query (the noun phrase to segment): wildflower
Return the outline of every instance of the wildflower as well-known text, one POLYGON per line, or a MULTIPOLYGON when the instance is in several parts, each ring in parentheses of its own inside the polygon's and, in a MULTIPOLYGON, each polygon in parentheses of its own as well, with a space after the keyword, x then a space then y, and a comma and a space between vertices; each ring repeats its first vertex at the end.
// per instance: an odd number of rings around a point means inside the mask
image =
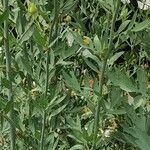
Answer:
POLYGON ((36 14, 38 10, 35 4, 33 3, 29 3, 28 8, 28 12, 32 15, 36 14))
POLYGON ((104 136, 106 137, 110 137, 111 131, 110 129, 106 129, 104 132, 104 136))
POLYGON ((75 31, 76 32, 80 35, 81 35, 81 30, 82 29, 79 28, 75 29, 75 31))
POLYGON ((71 16, 68 15, 64 18, 64 22, 68 23, 71 22, 71 16))
POLYGON ((91 39, 89 37, 85 36, 83 38, 83 44, 85 45, 89 45, 91 43, 91 39))
POLYGON ((40 91, 36 88, 35 88, 31 90, 31 94, 32 98, 36 98, 40 93, 40 91))

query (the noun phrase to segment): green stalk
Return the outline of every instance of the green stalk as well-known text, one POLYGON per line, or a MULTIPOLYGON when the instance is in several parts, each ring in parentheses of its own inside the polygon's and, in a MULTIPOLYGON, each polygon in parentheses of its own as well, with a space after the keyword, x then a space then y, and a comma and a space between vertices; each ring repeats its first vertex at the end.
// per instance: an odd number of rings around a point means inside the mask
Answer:
MULTIPOLYGON (((7 79, 9 82, 10 83, 8 91, 8 101, 12 102, 11 105, 12 103, 10 110, 10 119, 13 120, 14 120, 14 106, 13 97, 12 88, 11 73, 12 72, 11 69, 11 56, 9 48, 9 30, 8 17, 4 22, 4 47, 5 51, 6 63, 6 71, 7 79)), ((11 141, 10 148, 11 150, 15 150, 15 145, 16 139, 15 128, 11 123, 10 125, 10 143, 11 141)), ((4 11, 8 10, 8 4, 9 0, 3 0, 4 10, 4 11)))
POLYGON ((99 121, 100 109, 102 98, 102 92, 104 81, 104 76, 107 64, 107 61, 112 50, 113 41, 114 33, 115 24, 119 10, 120 4, 120 0, 117 0, 117 4, 114 15, 113 15, 111 28, 110 31, 110 37, 108 46, 108 50, 105 57, 103 61, 103 66, 101 71, 100 84, 100 89, 99 94, 100 94, 97 105, 95 114, 94 127, 93 143, 92 150, 96 150, 97 134, 99 126, 99 121))
MULTIPOLYGON (((49 41, 48 43, 50 44, 52 40, 52 36, 53 38, 52 34, 54 29, 54 27, 57 21, 58 17, 58 0, 55 0, 54 3, 55 15, 51 28, 49 35, 49 41)), ((45 90, 45 99, 47 99, 48 90, 49 74, 49 57, 50 47, 47 51, 46 62, 46 75, 45 90)), ((40 150, 44 150, 44 140, 45 126, 46 116, 46 112, 44 109, 43 114, 42 119, 43 117, 42 124, 41 138, 40 143, 40 150)))
MULTIPOLYGON (((20 11, 18 13, 19 20, 21 29, 20 31, 22 32, 20 33, 21 35, 25 32, 25 28, 24 27, 26 26, 24 26, 26 19, 24 15, 24 13, 22 9, 20 9, 20 11)), ((27 60, 28 62, 29 60, 28 51, 26 45, 26 44, 24 41, 22 44, 23 48, 22 51, 24 56, 27 60)), ((30 74, 28 72, 26 78, 27 78, 28 90, 30 91, 32 87, 32 79, 30 74)), ((29 113, 28 124, 30 124, 31 120, 31 113, 33 109, 32 106, 32 101, 29 101, 29 113)), ((32 139, 30 136, 30 134, 27 139, 28 141, 28 147, 31 145, 29 144, 32 139)), ((21 2, 18 0, 17 0, 18 8, 21 2)), ((30 48, 31 52, 33 47, 33 46, 31 43, 30 48)), ((31 99, 31 97, 29 94, 29 98, 31 99)), ((32 39, 29 40, 32 41, 32 39)))

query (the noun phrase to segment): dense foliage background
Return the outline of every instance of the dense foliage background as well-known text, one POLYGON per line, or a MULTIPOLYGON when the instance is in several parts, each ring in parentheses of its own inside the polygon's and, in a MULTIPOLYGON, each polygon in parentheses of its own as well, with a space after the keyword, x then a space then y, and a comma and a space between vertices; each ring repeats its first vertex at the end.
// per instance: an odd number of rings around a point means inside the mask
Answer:
POLYGON ((0 149, 5 150, 72 150, 149 150, 150 146, 150 74, 149 66, 150 62, 150 22, 148 4, 146 10, 136 7, 131 3, 129 4, 123 3, 119 0, 39 0, 5 0, 1 0, 0 5, 0 109, 0 149))

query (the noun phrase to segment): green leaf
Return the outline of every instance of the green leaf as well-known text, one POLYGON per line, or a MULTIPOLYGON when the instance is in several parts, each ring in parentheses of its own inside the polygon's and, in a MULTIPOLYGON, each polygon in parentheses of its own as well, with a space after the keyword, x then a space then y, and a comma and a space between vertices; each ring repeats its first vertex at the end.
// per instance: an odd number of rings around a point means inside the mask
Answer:
POLYGON ((147 28, 148 28, 149 24, 150 24, 150 20, 146 20, 142 22, 135 25, 135 27, 131 30, 134 32, 142 31, 143 30, 147 28))
POLYGON ((9 15, 9 11, 7 10, 3 12, 4 13, 0 15, 0 24, 1 24, 7 19, 9 15))
POLYGON ((84 60, 89 67, 93 70, 98 73, 99 72, 98 67, 86 58, 84 58, 84 60))
POLYGON ((135 131, 137 134, 138 140, 137 138, 136 142, 138 146, 141 150, 149 150, 150 148, 150 136, 149 136, 144 132, 143 132, 137 128, 135 131))
POLYGON ((126 114, 126 110, 122 108, 123 109, 120 109, 108 110, 109 115, 110 114, 119 115, 126 114))
POLYGON ((122 92, 120 88, 118 87, 112 87, 111 90, 110 94, 111 104, 111 108, 113 108, 114 107, 115 109, 115 105, 117 108, 117 105, 120 105, 121 99, 121 92, 122 92))
POLYGON ((4 109, 6 115, 11 109, 13 104, 13 103, 12 99, 11 101, 8 101, 4 109))
POLYGON ((101 43, 97 35, 94 37, 94 45, 97 51, 99 52, 102 48, 101 47, 101 43))
POLYGON ((5 78, 1 78, 1 85, 7 88, 8 89, 9 89, 11 85, 10 81, 5 78))
POLYGON ((127 20, 123 22, 120 26, 117 32, 118 32, 118 34, 122 32, 124 29, 125 31, 125 29, 129 24, 131 21, 132 20, 127 20))
POLYGON ((128 30, 131 30, 134 25, 136 21, 137 15, 137 11, 136 11, 133 16, 131 22, 129 23, 128 30))
POLYGON ((74 63, 70 61, 64 61, 61 59, 57 61, 59 62, 56 63, 56 65, 61 65, 65 66, 66 65, 70 65, 74 63))
POLYGON ((27 71, 32 77, 33 73, 32 75, 32 69, 29 61, 25 58, 21 57, 21 61, 23 66, 23 69, 27 71))
POLYGON ((51 48, 50 53, 50 62, 53 67, 55 62, 55 57, 54 52, 51 48))
POLYGON ((46 41, 46 40, 39 29, 36 27, 34 29, 34 35, 33 33, 34 40, 37 44, 43 47, 44 45, 45 47, 46 41))
POLYGON ((23 33, 18 41, 18 45, 19 43, 20 45, 24 42, 30 39, 30 38, 33 34, 34 30, 33 23, 30 23, 27 27, 24 33, 23 33))
POLYGON ((78 144, 76 145, 75 145, 68 150, 84 150, 84 146, 79 144, 78 144))
POLYGON ((7 101, 0 98, 0 111, 4 109, 5 108, 7 103, 5 102, 7 101))
POLYGON ((68 105, 66 104, 63 105, 57 109, 56 109, 53 111, 52 112, 50 115, 52 117, 57 115, 68 105))
POLYGON ((87 64, 90 68, 97 72, 100 72, 98 71, 99 69, 97 68, 102 68, 102 64, 98 58, 98 57, 94 55, 87 49, 85 49, 82 54, 83 56, 83 58, 87 64), (94 60, 97 65, 96 65, 87 59, 89 58, 93 60, 94 60))
POLYGON ((19 0, 17 0, 18 5, 19 7, 22 11, 26 11, 26 8, 24 4, 19 0))
POLYGON ((127 75, 122 71, 116 68, 115 70, 109 71, 108 70, 107 75, 108 77, 115 86, 119 86, 122 90, 124 90, 128 92, 137 92, 138 90, 136 86, 135 85, 127 75))
POLYGON ((71 71, 69 76, 64 70, 63 72, 63 76, 67 85, 73 89, 79 91, 81 91, 80 84, 79 84, 77 79, 73 72, 72 73, 71 71))
POLYGON ((108 60, 108 64, 111 65, 113 65, 116 60, 125 53, 122 51, 123 52, 119 52, 114 55, 108 60))
POLYGON ((57 99, 57 97, 55 97, 51 100, 46 109, 46 110, 50 110, 57 105, 63 101, 66 97, 66 95, 65 95, 62 97, 57 99))
POLYGON ((143 68, 139 68, 137 72, 137 77, 139 85, 139 91, 144 95, 146 95, 147 91, 147 84, 148 82, 146 73, 144 69, 143 68))

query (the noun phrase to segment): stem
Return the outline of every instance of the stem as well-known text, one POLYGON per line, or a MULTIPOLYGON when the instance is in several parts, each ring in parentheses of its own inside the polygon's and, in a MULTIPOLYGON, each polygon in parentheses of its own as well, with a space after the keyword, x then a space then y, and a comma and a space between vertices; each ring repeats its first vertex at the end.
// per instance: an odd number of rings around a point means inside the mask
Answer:
MULTIPOLYGON (((21 9, 19 13, 18 16, 19 14, 19 19, 21 26, 21 36, 25 31, 24 26, 26 19, 22 10, 21 9)), ((30 61, 28 55, 27 46, 26 48, 26 44, 24 41, 22 45, 23 45, 23 47, 22 51, 24 56, 27 60, 28 61, 30 61)), ((29 90, 31 90, 32 86, 31 88, 32 83, 32 79, 29 73, 27 73, 27 77, 26 75, 29 90)), ((19 8, 19 1, 17 0, 18 6, 19 8)))
POLYGON ((93 143, 92 150, 96 150, 97 133, 98 132, 99 124, 99 122, 100 108, 102 97, 102 92, 104 81, 104 75, 107 63, 107 61, 112 50, 113 40, 114 33, 115 23, 117 18, 118 12, 120 5, 120 0, 117 0, 117 4, 115 12, 112 19, 112 23, 110 33, 110 37, 108 46, 108 50, 105 57, 103 61, 102 74, 101 72, 100 83, 100 89, 99 93, 100 95, 98 101, 96 110, 95 114, 94 127, 93 143))
MULTIPOLYGON (((13 120, 14 120, 14 104, 12 90, 11 72, 11 56, 9 48, 9 36, 8 38, 9 34, 9 30, 8 17, 4 22, 4 45, 6 60, 6 70, 7 80, 9 81, 10 85, 8 91, 8 101, 9 101, 13 102, 10 104, 12 104, 10 110, 10 119, 13 120)), ((16 135, 15 132, 15 125, 14 127, 11 123, 10 126, 10 141, 11 143, 10 148, 11 150, 15 150, 16 135)), ((3 0, 4 9, 5 10, 3 11, 8 10, 8 1, 10 0, 3 0)))
MULTIPOLYGON (((52 37, 52 35, 55 24, 57 22, 58 16, 58 0, 55 0, 54 3, 55 15, 51 28, 49 35, 49 41, 48 43, 50 44, 52 40, 53 35, 52 37)), ((49 74, 49 55, 50 49, 47 50, 46 63, 46 75, 45 90, 45 99, 47 98, 48 90, 49 74)), ((46 112, 44 109, 43 114, 42 119, 43 117, 42 126, 41 138, 40 143, 40 150, 43 150, 44 148, 44 140, 45 126, 46 116, 46 112)), ((56 34, 56 31, 55 32, 56 34)))

